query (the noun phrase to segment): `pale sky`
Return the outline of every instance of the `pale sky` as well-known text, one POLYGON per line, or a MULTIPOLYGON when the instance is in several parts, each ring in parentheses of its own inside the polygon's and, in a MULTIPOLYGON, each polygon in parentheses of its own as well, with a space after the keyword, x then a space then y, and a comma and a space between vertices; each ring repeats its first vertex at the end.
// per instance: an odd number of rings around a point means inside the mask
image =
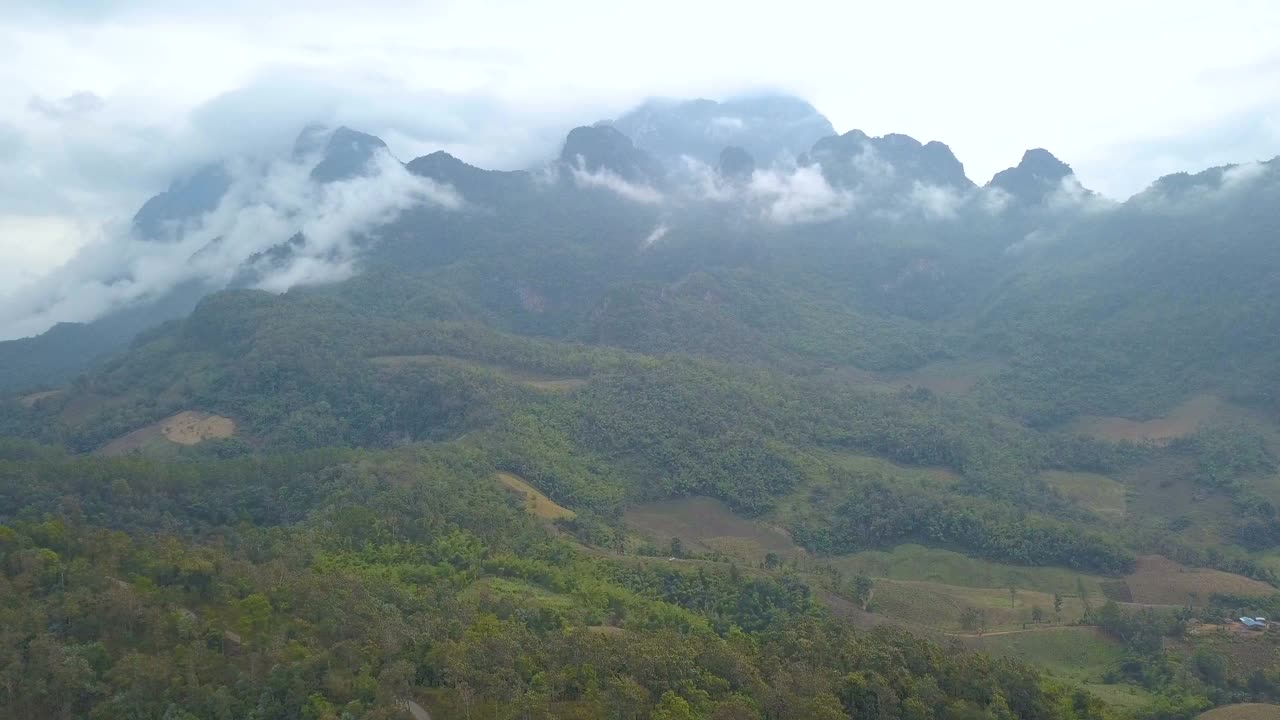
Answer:
POLYGON ((80 244, 132 214, 140 202, 201 160, 285 143, 309 120, 343 123, 382 136, 402 160, 443 148, 481 167, 530 166, 552 154, 566 129, 619 113, 649 95, 720 98, 754 90, 791 91, 811 101, 842 132, 856 127, 874 135, 897 132, 947 143, 980 185, 1031 147, 1046 147, 1074 167, 1084 184, 1121 200, 1165 173, 1280 156, 1280 4, 1272 0, 1073 2, 984 1, 820 2, 546 0, 446 2, 299 0, 0 0, 0 287, 22 283, 66 260, 80 244))

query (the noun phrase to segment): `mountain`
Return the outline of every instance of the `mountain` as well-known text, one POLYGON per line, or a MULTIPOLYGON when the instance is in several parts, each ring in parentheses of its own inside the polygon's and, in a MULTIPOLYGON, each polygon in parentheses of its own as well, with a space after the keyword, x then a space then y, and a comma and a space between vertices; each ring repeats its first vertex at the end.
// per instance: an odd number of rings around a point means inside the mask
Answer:
POLYGON ((916 184, 965 191, 975 187, 965 174, 964 167, 945 144, 935 141, 923 144, 907 135, 889 134, 882 137, 872 137, 859 130, 853 130, 841 135, 824 138, 816 143, 808 154, 810 160, 821 165, 823 172, 834 185, 850 188, 861 188, 872 192, 895 193, 908 192, 916 184))
MULTIPOLYGON (((632 141, 618 124, 576 127, 540 172, 493 172, 439 151, 397 166, 382 141, 354 130, 307 128, 292 151, 247 167, 281 164, 292 203, 265 216, 249 170, 241 227, 185 244, 149 243, 150 260, 211 269, 94 321, 0 345, 0 592, 6 612, 0 650, 0 717, 399 717, 411 698, 437 717, 842 718, 880 717, 1069 720, 1193 717, 1212 704, 1280 701, 1272 637, 1241 635, 1222 619, 1280 612, 1280 515, 1280 243, 1280 160, 1168 176, 1125 203, 1108 203, 1080 188, 1068 166, 1038 150, 979 190, 944 143, 852 132, 815 138, 794 162, 746 143, 707 143, 706 167, 676 168, 650 132, 632 141)), ((166 222, 201 218, 183 183, 171 188, 166 222)), ((680 123, 729 105, 692 102, 680 123)))
POLYGON ((216 164, 202 167, 188 177, 176 181, 165 191, 149 199, 135 214, 132 224, 137 236, 147 240, 163 241, 181 238, 183 224, 215 209, 231 185, 231 179, 223 165, 216 164))
POLYGON ((665 173, 653 157, 636 146, 629 137, 608 125, 576 127, 568 133, 559 156, 559 164, 571 172, 576 170, 591 174, 602 172, 610 173, 625 181, 635 183, 650 183, 660 181, 665 173))
POLYGON ((690 100, 652 99, 613 121, 612 126, 635 141, 637 146, 654 155, 669 165, 679 166, 682 157, 689 156, 709 165, 715 164, 722 149, 728 146, 740 147, 767 165, 794 157, 808 150, 817 140, 836 133, 831 123, 806 101, 789 95, 757 95, 730 99, 722 102, 704 99, 690 100))
POLYGON ((332 132, 324 147, 320 161, 312 170, 310 175, 313 182, 328 183, 346 180, 363 175, 367 172, 371 161, 379 154, 391 155, 386 145, 380 138, 343 127, 339 127, 332 132))
POLYGON ((1044 205, 1054 194, 1062 191, 1065 183, 1075 181, 1075 175, 1071 167, 1058 159, 1048 151, 1043 149, 1032 149, 1026 151, 1018 165, 998 172, 988 184, 987 188, 996 189, 1009 194, 1017 203, 1024 206, 1044 205))

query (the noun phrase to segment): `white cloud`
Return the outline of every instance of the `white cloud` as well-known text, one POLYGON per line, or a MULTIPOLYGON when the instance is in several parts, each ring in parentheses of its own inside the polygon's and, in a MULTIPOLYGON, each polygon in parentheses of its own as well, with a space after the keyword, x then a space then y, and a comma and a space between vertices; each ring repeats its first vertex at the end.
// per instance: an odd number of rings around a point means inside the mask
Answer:
POLYGON ((219 288, 234 278, 246 259, 302 232, 307 242, 280 267, 270 267, 257 284, 264 289, 280 292, 297 284, 337 280, 352 274, 359 258, 361 237, 410 207, 427 204, 453 209, 463 206, 461 197, 451 188, 410 174, 386 152, 373 157, 369 175, 321 186, 308 179, 313 162, 276 161, 265 168, 243 162, 232 167, 233 185, 217 208, 199 219, 174 243, 156 243, 138 239, 122 224, 105 227, 64 266, 0 299, 0 339, 36 334, 58 321, 90 321, 114 309, 157 298, 184 282, 197 281, 219 288))
POLYGON ((609 190, 630 201, 645 204, 658 204, 664 201, 663 194, 649 185, 629 182, 606 168, 601 168, 593 172, 586 170, 581 157, 578 157, 579 163, 570 169, 575 184, 582 188, 597 188, 609 190))
POLYGON ((1045 203, 1048 208, 1055 211, 1064 212, 1075 211, 1087 213, 1095 213, 1108 211, 1119 207, 1117 203, 1085 188, 1075 175, 1068 175, 1063 178, 1057 187, 1045 197, 1045 203))
POLYGON ((1013 200, 1013 196, 999 187, 984 187, 977 192, 976 199, 977 205, 984 212, 990 215, 999 215, 1004 212, 1013 200))
POLYGON ((967 199, 954 188, 924 184, 919 181, 915 181, 911 190, 906 199, 908 206, 923 214, 927 219, 954 219, 967 199))
POLYGON ((849 213, 853 209, 855 198, 851 193, 833 188, 822 174, 821 167, 815 164, 807 167, 800 167, 788 172, 775 169, 755 172, 748 187, 749 193, 764 204, 764 216, 773 222, 784 224, 821 222, 836 219, 849 213))
POLYGON ((641 249, 647 249, 664 238, 671 229, 666 223, 660 223, 641 241, 641 249))

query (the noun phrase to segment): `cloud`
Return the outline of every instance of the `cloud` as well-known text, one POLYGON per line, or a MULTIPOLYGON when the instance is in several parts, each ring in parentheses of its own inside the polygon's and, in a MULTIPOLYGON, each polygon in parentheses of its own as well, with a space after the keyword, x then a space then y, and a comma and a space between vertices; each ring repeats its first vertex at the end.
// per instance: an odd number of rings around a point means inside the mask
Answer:
POLYGON ((954 188, 925 184, 916 180, 906 198, 907 205, 930 219, 954 219, 965 202, 966 198, 954 188))
POLYGON ((245 260, 301 233, 307 240, 280 264, 265 267, 254 285, 277 293, 299 284, 341 280, 354 272, 365 243, 382 226, 408 208, 425 204, 448 209, 462 208, 463 200, 452 188, 413 175, 386 152, 373 158, 367 175, 325 185, 315 184, 308 176, 314 161, 277 160, 264 166, 244 161, 231 165, 232 186, 217 208, 193 222, 178 242, 160 243, 139 240, 122 223, 104 227, 75 257, 54 272, 0 299, 0 339, 37 334, 58 321, 90 321, 116 309, 156 299, 183 283, 197 282, 212 288, 225 286, 244 269, 245 260))
POLYGON ((664 238, 671 229, 666 223, 660 223, 641 241, 641 249, 647 249, 664 238))
POLYGON ((714 128, 728 132, 743 130, 745 123, 743 119, 735 116, 718 116, 711 119, 711 124, 714 128))
POLYGON ((32 97, 28 103, 28 108, 32 111, 53 120, 58 120, 90 113, 100 110, 105 106, 105 101, 95 93, 87 91, 79 91, 65 97, 54 100, 47 100, 37 95, 32 97))
POLYGON ((755 198, 764 203, 764 214, 767 219, 780 224, 808 223, 829 221, 844 216, 852 210, 856 199, 851 193, 833 188, 827 181, 818 164, 799 168, 789 172, 776 169, 754 172, 747 191, 755 198))
POLYGON ((597 188, 609 190, 623 198, 640 204, 661 204, 665 199, 663 194, 649 185, 629 182, 606 168, 600 168, 594 172, 586 171, 580 156, 578 165, 570 168, 571 175, 576 185, 581 188, 597 188))
POLYGON ((1250 162, 1228 167, 1223 171, 1220 186, 1223 191, 1230 191, 1246 187, 1268 173, 1269 166, 1259 162, 1250 162))
POLYGON ((1059 185, 1050 192, 1045 198, 1045 204, 1051 210, 1062 212, 1082 212, 1088 214, 1106 212, 1119 207, 1118 203, 1085 188, 1073 173, 1063 177, 1059 185))
POLYGON ((1013 201, 1012 195, 1003 189, 996 187, 984 187, 977 192, 975 202, 980 209, 987 214, 993 216, 1002 214, 1013 201))

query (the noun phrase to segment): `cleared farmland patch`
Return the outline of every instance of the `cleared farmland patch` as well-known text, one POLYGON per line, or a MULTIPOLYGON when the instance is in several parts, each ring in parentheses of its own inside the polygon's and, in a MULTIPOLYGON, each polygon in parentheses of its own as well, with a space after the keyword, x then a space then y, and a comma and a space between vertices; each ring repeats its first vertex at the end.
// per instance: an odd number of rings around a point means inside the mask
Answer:
POLYGON ((1050 628, 1029 632, 986 636, 978 640, 970 639, 965 644, 993 655, 1013 658, 1041 668, 1055 675, 1077 681, 1098 681, 1106 671, 1116 665, 1124 656, 1125 652, 1122 645, 1109 638, 1096 628, 1083 626, 1050 628))
POLYGON ((1100 515, 1112 517, 1124 516, 1126 509, 1126 492, 1124 486, 1112 478, 1099 474, 1082 472, 1046 471, 1040 475, 1047 484, 1062 495, 1076 502, 1082 507, 1100 515))
POLYGON ((55 397, 60 395, 65 391, 61 390, 51 390, 41 392, 33 393, 19 397, 19 401, 22 406, 29 409, 33 408, 43 400, 55 397))
POLYGON ((1230 415, 1231 406, 1219 397, 1202 393, 1187 400, 1174 408, 1166 416, 1148 420, 1140 420, 1111 416, 1082 416, 1071 421, 1063 428, 1066 432, 1082 434, 1111 441, 1164 442, 1194 433, 1201 425, 1230 415))
POLYGON ((1239 575, 1211 569, 1187 567, 1161 556, 1151 555, 1138 558, 1135 571, 1123 579, 1135 604, 1151 604, 1180 605, 1190 602, 1206 602, 1212 594, 1217 593, 1247 596, 1260 596, 1273 594, 1277 591, 1268 584, 1239 575))
POLYGON ((1266 704, 1257 704, 1249 703, 1224 706, 1209 711, 1198 716, 1198 720, 1276 720, 1280 719, 1280 705, 1266 704))
POLYGON ((537 517, 546 520, 571 519, 576 515, 573 511, 558 504, 536 488, 523 479, 511 473, 499 472, 496 477, 501 484, 512 492, 524 498, 526 510, 537 517))
POLYGON ((198 411, 184 411, 133 431, 104 445, 97 452, 103 455, 118 455, 135 451, 171 449, 174 445, 191 446, 210 440, 231 438, 236 432, 236 423, 229 418, 198 411))
POLYGON ((1096 598, 1101 597, 1101 578, 1062 568, 1009 565, 972 557, 953 551, 906 543, 887 551, 867 551, 831 559, 830 564, 846 575, 862 573, 874 577, 903 581, 923 581, 955 586, 1005 590, 1011 586, 1019 589, 1075 596, 1079 582, 1096 598))
POLYGON ((734 514, 725 503, 709 497, 690 497, 646 503, 627 511, 624 516, 627 525, 661 546, 676 538, 690 550, 707 552, 716 551, 757 564, 768 553, 774 553, 784 558, 801 556, 805 554, 784 531, 734 514))

